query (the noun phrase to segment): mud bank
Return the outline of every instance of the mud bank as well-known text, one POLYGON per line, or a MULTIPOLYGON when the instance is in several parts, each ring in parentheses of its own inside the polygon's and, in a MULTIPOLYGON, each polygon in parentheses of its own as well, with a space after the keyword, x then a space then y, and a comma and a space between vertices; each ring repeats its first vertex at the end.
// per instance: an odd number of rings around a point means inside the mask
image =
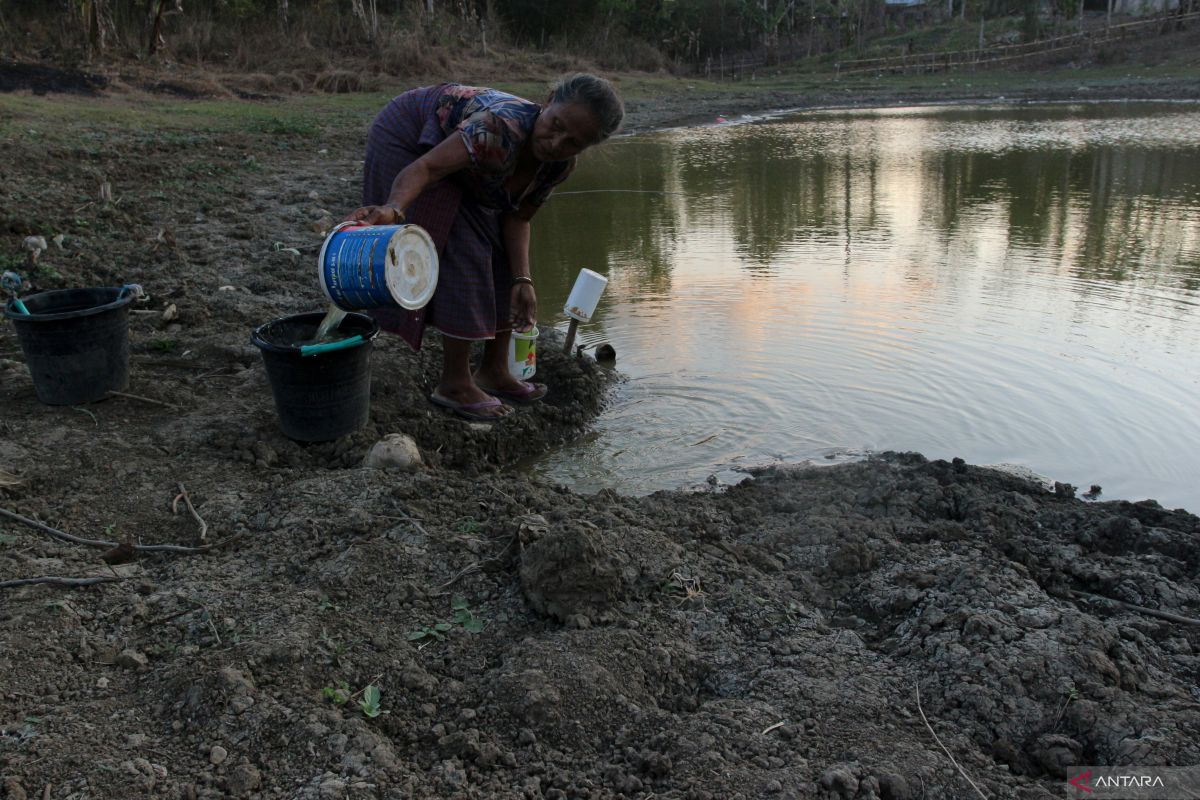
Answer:
MULTIPOLYGON (((5 714, 0 765, 11 798, 36 795, 49 784, 52 797, 677 797, 960 798, 973 791, 938 747, 921 713, 970 778, 991 798, 1058 797, 1076 764, 1191 764, 1200 759, 1197 627, 1130 610, 1109 600, 1197 616, 1200 519, 1145 503, 1086 503, 1000 473, 908 455, 890 455, 855 465, 772 470, 721 494, 586 497, 505 476, 468 477, 456 471, 269 470, 234 461, 225 484, 200 492, 198 508, 215 536, 241 535, 236 542, 202 557, 150 555, 115 569, 125 581, 77 590, 37 586, 7 591, 0 619, 5 714), (371 719, 357 704, 368 684, 380 688, 382 714, 371 719)), ((0 551, 4 576, 106 573, 96 553, 5 526, 19 540, 0 551)), ((190 540, 194 521, 169 514, 170 479, 161 474, 145 482, 135 527, 143 539, 190 540)), ((56 521, 72 515, 66 492, 43 483, 5 492, 5 503, 56 521)))

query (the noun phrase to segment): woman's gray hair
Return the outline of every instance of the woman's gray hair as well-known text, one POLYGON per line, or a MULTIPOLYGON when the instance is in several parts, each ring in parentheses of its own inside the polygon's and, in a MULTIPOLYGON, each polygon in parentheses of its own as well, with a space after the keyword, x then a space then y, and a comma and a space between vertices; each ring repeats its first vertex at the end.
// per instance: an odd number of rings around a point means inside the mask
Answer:
POLYGON ((553 89, 551 95, 551 102, 567 104, 580 104, 586 108, 600 125, 600 141, 607 139, 620 128, 624 114, 623 103, 612 84, 606 79, 587 73, 578 73, 562 78, 553 89))

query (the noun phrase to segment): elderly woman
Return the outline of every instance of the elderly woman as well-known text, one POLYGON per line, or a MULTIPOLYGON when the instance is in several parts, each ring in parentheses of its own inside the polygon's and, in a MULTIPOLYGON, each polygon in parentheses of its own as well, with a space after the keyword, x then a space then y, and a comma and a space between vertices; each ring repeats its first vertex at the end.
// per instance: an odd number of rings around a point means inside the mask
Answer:
POLYGON ((623 104, 608 80, 580 73, 560 81, 542 105, 497 90, 445 84, 411 90, 395 98, 376 118, 369 133, 364 166, 364 205, 347 218, 376 226, 413 222, 428 230, 439 250, 440 268, 437 290, 427 307, 415 312, 388 309, 373 312, 383 328, 400 334, 413 348, 419 348, 425 325, 434 326, 443 336, 444 358, 441 379, 430 400, 468 419, 495 421, 513 410, 501 400, 524 404, 540 400, 547 392, 545 385, 516 380, 508 371, 508 347, 512 330, 528 331, 536 321, 536 295, 529 265, 530 220, 555 187, 570 175, 579 152, 612 136, 623 119, 623 104), (470 365, 471 343, 485 340, 482 362, 473 374, 470 365))

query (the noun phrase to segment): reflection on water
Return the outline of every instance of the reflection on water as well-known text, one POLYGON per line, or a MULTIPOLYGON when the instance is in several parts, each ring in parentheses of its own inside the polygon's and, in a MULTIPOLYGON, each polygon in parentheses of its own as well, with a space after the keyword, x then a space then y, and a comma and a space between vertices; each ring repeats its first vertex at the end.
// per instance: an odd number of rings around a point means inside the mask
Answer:
POLYGON ((673 131, 610 142, 588 159, 536 219, 532 256, 543 312, 560 309, 580 268, 588 267, 611 279, 595 321, 581 328, 582 343, 612 342, 627 381, 589 440, 563 449, 531 466, 535 472, 586 491, 608 486, 631 493, 699 484, 710 475, 733 480, 739 467, 781 461, 836 459, 884 449, 917 450, 931 457, 962 457, 973 463, 1011 463, 1078 485, 1102 484, 1105 498, 1154 499, 1200 510, 1200 403, 1200 108, 1174 103, 818 112, 754 124, 673 131))

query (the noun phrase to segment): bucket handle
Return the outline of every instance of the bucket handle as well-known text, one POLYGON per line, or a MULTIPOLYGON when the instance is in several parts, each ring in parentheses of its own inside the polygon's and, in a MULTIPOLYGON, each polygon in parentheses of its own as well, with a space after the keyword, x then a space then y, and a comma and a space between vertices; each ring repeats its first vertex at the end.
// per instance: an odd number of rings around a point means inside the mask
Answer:
POLYGON ((300 348, 301 356, 305 357, 317 355, 321 353, 350 348, 361 344, 364 340, 361 335, 356 335, 351 337, 333 342, 320 344, 309 345, 305 345, 300 348))

